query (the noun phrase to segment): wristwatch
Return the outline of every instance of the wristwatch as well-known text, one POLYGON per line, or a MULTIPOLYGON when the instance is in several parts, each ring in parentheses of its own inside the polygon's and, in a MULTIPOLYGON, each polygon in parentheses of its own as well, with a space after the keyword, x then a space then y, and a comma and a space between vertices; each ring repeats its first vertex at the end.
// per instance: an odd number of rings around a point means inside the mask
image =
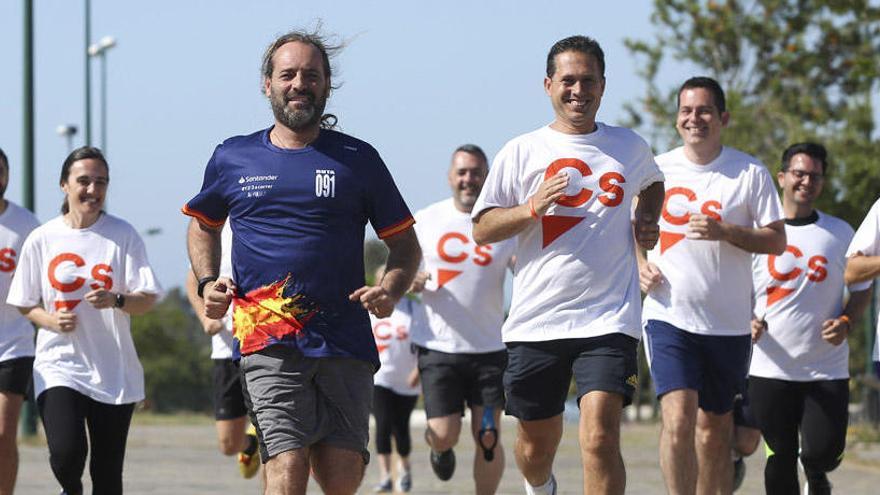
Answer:
POLYGON ((125 302, 125 296, 121 293, 117 293, 115 297, 115 302, 114 307, 116 308, 120 308, 120 309, 124 306, 125 302))

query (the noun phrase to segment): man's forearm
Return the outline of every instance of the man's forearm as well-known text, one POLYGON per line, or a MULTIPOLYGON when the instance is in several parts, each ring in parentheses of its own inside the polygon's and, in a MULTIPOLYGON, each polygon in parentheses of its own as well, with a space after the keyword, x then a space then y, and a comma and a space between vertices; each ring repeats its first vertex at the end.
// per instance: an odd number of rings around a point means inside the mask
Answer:
POLYGON ((532 215, 528 203, 521 205, 507 208, 497 207, 482 212, 474 222, 472 234, 475 242, 480 245, 485 245, 505 240, 518 234, 524 230, 536 220, 532 215))
POLYGON ((218 277, 220 264, 221 250, 221 231, 205 225, 199 222, 195 219, 191 219, 188 230, 187 243, 191 266, 196 278, 199 279, 210 276, 218 277))
POLYGON ((385 274, 380 283, 387 293, 396 299, 402 297, 410 287, 418 269, 422 254, 414 228, 410 228, 385 240, 389 253, 386 264, 385 274))
POLYGON ((639 219, 640 217, 655 222, 659 219, 665 197, 665 190, 663 182, 654 182, 638 194, 638 203, 636 209, 636 218, 639 219))
POLYGON ((873 289, 869 288, 868 289, 856 292, 851 292, 849 299, 842 313, 850 319, 850 330, 853 329, 864 314, 870 301, 873 289))
POLYGON ((845 279, 847 284, 857 283, 875 279, 880 275, 880 256, 873 256, 858 255, 848 258, 845 273, 845 279))
POLYGON ((760 254, 767 254, 780 255, 785 252, 786 244, 786 236, 784 230, 784 221, 778 221, 770 224, 764 227, 756 228, 750 228, 728 223, 723 223, 724 235, 724 240, 748 252, 760 254))

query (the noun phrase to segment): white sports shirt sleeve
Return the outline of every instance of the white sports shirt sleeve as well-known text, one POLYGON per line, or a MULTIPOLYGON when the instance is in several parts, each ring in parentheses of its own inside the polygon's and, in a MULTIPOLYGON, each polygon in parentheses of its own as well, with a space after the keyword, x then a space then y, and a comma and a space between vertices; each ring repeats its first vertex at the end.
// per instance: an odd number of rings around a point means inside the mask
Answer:
POLYGON ((7 206, 5 210, 0 216, 0 301, 4 302, 0 306, 0 362, 17 358, 33 356, 35 351, 34 342, 34 330, 30 322, 22 316, 18 309, 5 303, 22 248, 25 239, 32 230, 39 226, 39 222, 31 212, 7 200, 7 206))
MULTIPOLYGON (((852 256, 859 252, 867 256, 880 256, 880 198, 873 205, 857 230, 851 242, 847 251, 847 257, 852 256)), ((877 321, 877 332, 875 335, 872 357, 873 361, 880 361, 880 320, 877 321)))

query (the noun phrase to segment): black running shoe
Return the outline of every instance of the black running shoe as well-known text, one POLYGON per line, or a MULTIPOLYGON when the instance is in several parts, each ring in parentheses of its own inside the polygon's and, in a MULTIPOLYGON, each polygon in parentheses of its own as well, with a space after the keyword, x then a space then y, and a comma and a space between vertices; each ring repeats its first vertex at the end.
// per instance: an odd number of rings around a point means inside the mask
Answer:
POLYGON ((433 470, 437 477, 442 481, 446 481, 452 478, 455 470, 456 463, 454 451, 451 449, 439 453, 431 450, 430 455, 430 462, 433 470))

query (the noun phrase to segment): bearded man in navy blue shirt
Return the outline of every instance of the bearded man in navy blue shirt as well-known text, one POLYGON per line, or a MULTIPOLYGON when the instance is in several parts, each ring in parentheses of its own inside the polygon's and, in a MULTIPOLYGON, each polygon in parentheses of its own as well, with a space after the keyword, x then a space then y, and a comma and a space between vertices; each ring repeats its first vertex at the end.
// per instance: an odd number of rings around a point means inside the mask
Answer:
POLYGON ((336 117, 323 113, 331 87, 330 54, 339 48, 329 46, 318 33, 292 32, 279 37, 265 52, 262 69, 264 89, 273 109, 276 124, 253 134, 230 138, 217 147, 207 165, 201 191, 182 208, 192 218, 188 234, 189 256, 209 318, 221 318, 233 302, 234 335, 239 345, 246 402, 259 437, 261 458, 266 465, 267 494, 305 493, 310 469, 325 493, 356 493, 369 458, 367 448, 373 374, 379 364, 367 312, 386 318, 411 283, 421 257, 411 215, 378 152, 367 143, 332 129, 336 117), (364 233, 368 221, 390 249, 386 273, 374 286, 365 286, 363 259, 364 233), (229 219, 233 232, 232 255, 233 279, 218 277, 221 227, 229 219))

